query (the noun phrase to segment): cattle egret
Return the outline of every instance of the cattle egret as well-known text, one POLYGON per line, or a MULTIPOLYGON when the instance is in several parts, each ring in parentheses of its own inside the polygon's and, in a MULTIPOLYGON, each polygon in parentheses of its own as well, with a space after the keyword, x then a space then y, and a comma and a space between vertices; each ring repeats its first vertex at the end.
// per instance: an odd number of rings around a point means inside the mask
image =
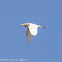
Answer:
POLYGON ((38 25, 31 23, 23 23, 25 24, 20 24, 22 25, 26 27, 27 27, 26 33, 27 39, 30 43, 31 40, 32 42, 33 36, 37 35, 38 29, 39 28, 44 28, 46 27, 42 27, 38 25))

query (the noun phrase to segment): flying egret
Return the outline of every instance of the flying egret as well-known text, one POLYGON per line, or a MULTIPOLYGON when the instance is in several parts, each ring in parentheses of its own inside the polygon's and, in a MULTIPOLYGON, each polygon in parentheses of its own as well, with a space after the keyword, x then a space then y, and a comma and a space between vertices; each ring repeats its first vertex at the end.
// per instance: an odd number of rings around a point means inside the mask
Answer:
POLYGON ((37 35, 38 29, 39 28, 44 28, 46 27, 42 27, 38 25, 31 23, 23 23, 25 24, 20 24, 22 25, 26 27, 27 27, 26 33, 27 39, 30 43, 31 40, 32 42, 33 36, 37 35))

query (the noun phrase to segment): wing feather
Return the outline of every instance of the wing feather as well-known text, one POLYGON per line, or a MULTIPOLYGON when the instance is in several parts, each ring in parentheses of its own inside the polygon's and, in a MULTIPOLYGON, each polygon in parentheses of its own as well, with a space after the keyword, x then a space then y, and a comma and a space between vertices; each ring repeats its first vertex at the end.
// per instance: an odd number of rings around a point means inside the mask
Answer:
POLYGON ((32 36, 29 30, 29 27, 26 31, 27 40, 30 42, 31 42, 33 38, 33 34, 32 36))

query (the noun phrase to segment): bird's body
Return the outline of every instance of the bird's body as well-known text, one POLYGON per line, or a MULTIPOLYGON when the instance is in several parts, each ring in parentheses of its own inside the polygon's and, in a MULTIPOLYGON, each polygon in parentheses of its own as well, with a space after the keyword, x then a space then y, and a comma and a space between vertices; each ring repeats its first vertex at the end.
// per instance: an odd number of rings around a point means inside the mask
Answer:
POLYGON ((31 34, 32 35, 34 36, 37 35, 38 27, 38 25, 32 24, 31 23, 28 27, 31 34))
POLYGON ((46 27, 42 27, 38 25, 31 23, 25 23, 20 25, 23 25, 28 28, 26 31, 27 40, 30 42, 31 40, 32 42, 33 36, 37 35, 38 29, 39 28, 44 28, 46 27))

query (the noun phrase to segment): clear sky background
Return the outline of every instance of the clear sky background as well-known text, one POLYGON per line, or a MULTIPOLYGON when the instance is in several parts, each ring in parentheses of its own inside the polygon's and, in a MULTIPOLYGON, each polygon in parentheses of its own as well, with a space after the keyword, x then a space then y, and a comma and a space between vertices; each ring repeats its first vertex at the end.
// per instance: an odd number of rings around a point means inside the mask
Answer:
POLYGON ((1 58, 6 59, 21 59, 19 58, 27 59, 27 62, 62 62, 62 0, 0 0, 0 60, 1 58), (25 27, 20 25, 21 24, 25 23, 27 22, 34 23, 39 25, 42 26, 46 27, 46 29, 38 29, 38 35, 34 37, 32 42, 30 43, 27 41, 26 36, 26 29, 25 27))

